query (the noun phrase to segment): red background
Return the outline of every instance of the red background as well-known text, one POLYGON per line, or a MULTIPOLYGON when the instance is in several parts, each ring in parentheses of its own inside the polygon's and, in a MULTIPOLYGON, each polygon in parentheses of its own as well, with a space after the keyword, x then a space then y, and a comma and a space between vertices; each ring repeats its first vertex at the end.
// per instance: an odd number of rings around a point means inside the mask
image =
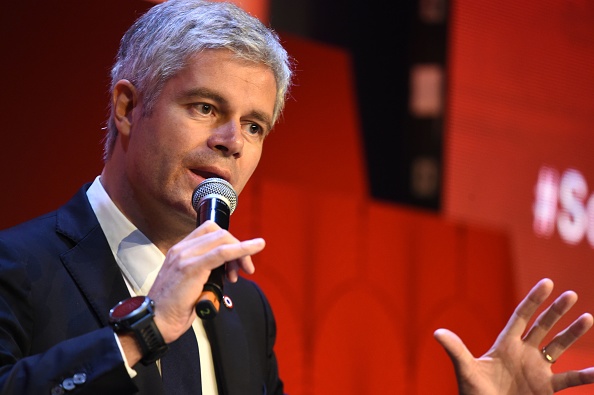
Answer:
MULTIPOLYGON (((447 327, 457 332, 477 355, 487 350, 524 292, 540 277, 552 277, 560 287, 577 289, 583 296, 577 309, 594 311, 590 284, 591 247, 569 247, 554 237, 546 241, 533 237, 531 209, 538 168, 545 162, 562 171, 574 165, 594 184, 589 152, 594 100, 593 79, 588 74, 593 58, 593 6, 587 1, 497 2, 463 0, 452 2, 451 36, 448 69, 446 172, 443 214, 434 214, 369 199, 351 59, 345 50, 282 34, 288 51, 297 59, 297 83, 283 119, 267 140, 261 166, 240 198, 230 229, 242 237, 264 236, 268 248, 256 257, 256 278, 269 296, 279 324, 278 355, 288 394, 457 394, 455 380, 449 358, 431 336, 436 327, 447 327)), ((101 141, 107 110, 109 70, 121 35, 138 14, 151 5, 144 1, 98 0, 81 2, 7 2, 0 17, 3 59, 1 63, 3 132, 0 181, 2 186, 0 227, 6 227, 59 206, 101 170, 101 141)), ((594 366, 590 333, 578 348, 555 364, 555 369, 594 366)), ((589 393, 583 388, 566 393, 589 393)))
MULTIPOLYGON (((526 292, 540 277, 551 277, 560 289, 573 289, 581 296, 575 314, 593 310, 594 249, 585 238, 573 246, 562 240, 557 229, 549 238, 538 237, 533 228, 533 214, 539 170, 546 165, 561 174, 569 169, 576 169, 583 175, 588 186, 587 197, 591 195, 594 184, 594 132, 594 79, 592 73, 594 62, 594 3, 587 1, 527 1, 517 2, 505 0, 495 3, 484 1, 454 1, 450 24, 448 114, 446 154, 446 177, 444 197, 444 215, 449 220, 486 227, 506 233, 510 238, 514 278, 521 293, 526 292)), ((594 360, 594 336, 588 336, 573 348, 572 354, 584 355, 590 365, 594 360)), ((594 216, 587 227, 594 228, 594 216)))

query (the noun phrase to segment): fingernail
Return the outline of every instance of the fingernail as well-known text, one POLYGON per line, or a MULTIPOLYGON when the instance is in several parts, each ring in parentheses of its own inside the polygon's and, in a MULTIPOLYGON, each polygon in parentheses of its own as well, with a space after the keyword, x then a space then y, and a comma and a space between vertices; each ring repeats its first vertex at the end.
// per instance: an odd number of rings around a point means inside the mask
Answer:
POLYGON ((246 241, 249 245, 259 245, 264 243, 264 239, 262 238, 257 238, 253 239, 246 241))

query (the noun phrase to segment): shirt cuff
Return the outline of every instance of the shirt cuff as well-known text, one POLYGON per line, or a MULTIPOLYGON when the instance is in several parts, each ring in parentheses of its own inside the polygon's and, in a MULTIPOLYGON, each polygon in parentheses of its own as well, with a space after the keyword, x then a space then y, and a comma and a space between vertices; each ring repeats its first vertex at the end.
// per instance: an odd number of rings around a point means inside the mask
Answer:
POLYGON ((114 333, 115 339, 117 343, 119 349, 127 371, 131 378, 132 378, 136 377, 137 373, 129 364, 124 353, 123 348, 119 339, 119 338, 115 332, 114 333))

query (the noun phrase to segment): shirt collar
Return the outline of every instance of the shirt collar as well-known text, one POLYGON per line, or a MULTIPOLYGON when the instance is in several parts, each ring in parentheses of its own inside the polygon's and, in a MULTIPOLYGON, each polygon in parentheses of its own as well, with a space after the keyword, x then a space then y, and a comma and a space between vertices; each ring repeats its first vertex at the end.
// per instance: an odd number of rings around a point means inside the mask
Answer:
POLYGON ((100 180, 98 175, 86 193, 93 210, 106 237, 116 261, 125 277, 135 294, 140 295, 146 295, 151 287, 163 263, 165 256, 148 238, 129 221, 113 202, 103 187, 100 180))

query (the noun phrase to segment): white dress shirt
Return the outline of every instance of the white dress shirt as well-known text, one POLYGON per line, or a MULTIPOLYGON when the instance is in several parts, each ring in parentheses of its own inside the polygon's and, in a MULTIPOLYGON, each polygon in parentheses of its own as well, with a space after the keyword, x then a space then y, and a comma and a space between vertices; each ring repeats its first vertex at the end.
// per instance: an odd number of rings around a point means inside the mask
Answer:
MULTIPOLYGON (((88 199, 108 242, 116 261, 120 268, 131 295, 147 295, 165 259, 164 254, 139 230, 128 220, 112 201, 100 182, 100 176, 97 176, 87 192, 88 199)), ((192 325, 198 341, 200 359, 202 390, 203 395, 218 395, 210 344, 207 338, 205 330, 201 320, 197 317, 192 325)), ((125 356, 122 351, 123 358, 130 373, 134 376, 136 372, 127 363, 125 356)))

